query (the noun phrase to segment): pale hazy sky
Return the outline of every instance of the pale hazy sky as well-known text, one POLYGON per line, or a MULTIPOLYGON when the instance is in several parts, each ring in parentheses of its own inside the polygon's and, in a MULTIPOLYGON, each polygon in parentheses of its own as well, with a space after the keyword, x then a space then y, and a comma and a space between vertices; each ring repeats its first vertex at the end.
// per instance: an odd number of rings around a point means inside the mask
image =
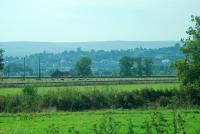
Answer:
POLYGON ((185 36, 185 31, 190 24, 190 15, 200 15, 200 0, 0 0, 0 41, 58 41, 62 42, 67 41, 95 41, 118 40, 141 40, 145 41, 154 40, 180 40, 180 38, 185 36))

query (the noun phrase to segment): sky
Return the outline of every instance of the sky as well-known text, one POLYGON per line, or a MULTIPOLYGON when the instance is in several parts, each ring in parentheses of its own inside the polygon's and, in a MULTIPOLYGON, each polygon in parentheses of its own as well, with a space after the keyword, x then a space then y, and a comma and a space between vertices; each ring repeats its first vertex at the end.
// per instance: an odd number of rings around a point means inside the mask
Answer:
POLYGON ((200 15, 200 0, 0 0, 0 41, 37 41, 60 42, 71 42, 94 41, 111 41, 115 40, 144 41, 178 40, 186 36, 185 32, 191 24, 190 19, 190 15, 200 15))

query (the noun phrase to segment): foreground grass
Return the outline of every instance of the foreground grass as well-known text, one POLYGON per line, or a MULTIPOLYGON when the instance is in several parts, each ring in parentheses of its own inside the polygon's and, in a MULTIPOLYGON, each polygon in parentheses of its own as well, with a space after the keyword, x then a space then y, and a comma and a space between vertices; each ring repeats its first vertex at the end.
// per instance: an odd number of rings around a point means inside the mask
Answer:
MULTIPOLYGON (((85 86, 76 86, 58 87, 39 87, 38 89, 38 93, 41 94, 47 93, 48 91, 65 90, 71 89, 80 90, 84 90, 88 91, 96 89, 105 90, 121 90, 119 91, 128 90, 138 90, 146 88, 152 88, 156 90, 168 89, 179 88, 180 84, 176 83, 163 83, 153 84, 147 83, 149 84, 136 84, 118 85, 103 85, 85 86)), ((22 92, 22 88, 0 88, 0 95, 6 96, 7 95, 13 95, 18 94, 22 92)))
MULTIPOLYGON (((134 129, 137 133, 144 133, 144 125, 143 127, 144 122, 151 119, 151 114, 156 111, 150 110, 109 110, 107 111, 99 111, 77 112, 68 112, 44 113, 22 114, 0 114, 0 133, 3 134, 14 134, 12 133, 19 134, 41 134, 48 133, 45 131, 53 126, 62 134, 67 134, 70 127, 71 128, 76 128, 81 134, 85 134, 91 132, 93 126, 101 121, 103 117, 106 118, 111 116, 114 120, 118 122, 120 126, 120 134, 126 133, 128 120, 130 119, 133 121, 134 129)), ((195 134, 196 130, 199 129, 200 123, 200 110, 180 110, 186 122, 185 124, 187 133, 190 134, 195 134)), ((169 110, 157 110, 162 113, 167 120, 170 125, 168 126, 170 133, 172 133, 173 121, 172 122, 173 113, 169 110)))

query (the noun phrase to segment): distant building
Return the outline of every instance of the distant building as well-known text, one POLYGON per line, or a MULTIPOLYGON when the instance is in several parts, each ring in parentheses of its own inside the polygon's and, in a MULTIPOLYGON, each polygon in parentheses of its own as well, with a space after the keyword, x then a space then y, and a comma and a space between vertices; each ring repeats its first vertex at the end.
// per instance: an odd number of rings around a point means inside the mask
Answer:
POLYGON ((51 75, 51 77, 68 77, 73 75, 69 72, 67 71, 59 71, 57 68, 51 75))

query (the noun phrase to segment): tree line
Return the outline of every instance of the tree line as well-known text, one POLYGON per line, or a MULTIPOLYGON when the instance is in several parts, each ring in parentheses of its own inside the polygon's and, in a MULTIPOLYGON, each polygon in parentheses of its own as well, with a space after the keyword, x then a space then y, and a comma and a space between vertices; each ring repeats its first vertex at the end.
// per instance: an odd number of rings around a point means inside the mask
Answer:
POLYGON ((123 50, 113 50, 109 51, 103 50, 95 50, 87 51, 79 49, 75 50, 67 51, 62 51, 64 52, 53 54, 55 53, 41 52, 43 53, 34 54, 24 57, 19 57, 5 56, 4 58, 5 63, 5 67, 2 72, 4 76, 22 76, 23 74, 24 58, 26 59, 26 72, 27 76, 38 76, 38 57, 42 58, 41 59, 41 76, 49 76, 57 69, 61 71, 70 71, 70 73, 74 73, 72 69, 74 68, 76 61, 78 61, 80 57, 85 56, 91 58, 92 62, 91 66, 93 75, 98 76, 104 75, 105 76, 119 76, 119 60, 121 57, 128 56, 133 57, 152 58, 153 62, 153 66, 152 71, 153 75, 175 75, 175 68, 173 68, 169 65, 175 60, 183 58, 183 56, 179 50, 181 44, 177 44, 174 46, 164 48, 154 49, 139 48, 123 50))
POLYGON ((131 76, 129 77, 134 76, 143 76, 143 75, 147 76, 151 76, 152 74, 152 66, 153 62, 151 58, 147 58, 135 57, 137 58, 133 57, 126 56, 122 57, 119 61, 120 71, 120 76, 131 76))
MULTIPOLYGON (((151 58, 143 58, 139 57, 135 58, 133 57, 125 56, 121 58, 120 57, 119 64, 119 75, 123 77, 139 76, 143 76, 143 75, 147 76, 151 76, 152 74, 152 66, 153 62, 151 58)), ((82 57, 77 61, 76 61, 75 65, 74 70, 76 74, 74 75, 79 76, 83 76, 81 77, 88 76, 92 76, 92 68, 91 70, 92 61, 90 57, 82 57)), ((56 71, 52 73, 53 78, 54 77, 58 77, 63 76, 63 73, 57 69, 56 70, 56 71)), ((69 75, 69 73, 66 74, 69 75)))
MULTIPOLYGON (((143 76, 143 75, 147 76, 151 76, 152 74, 152 68, 153 60, 150 58, 132 57, 128 56, 124 56, 119 59, 119 75, 123 77, 139 76, 143 76)), ((87 56, 83 57, 82 57, 76 61, 75 65, 73 69, 73 70, 75 74, 71 74, 66 72, 61 72, 60 70, 56 69, 52 74, 53 77, 61 77, 65 75, 70 75, 83 76, 92 76, 92 71, 91 67, 92 63, 92 59, 89 57, 85 57, 87 56)), ((2 70, 4 66, 3 59, 3 50, 1 50, 0 53, 0 70, 2 70)), ((4 69, 6 70, 13 70, 13 68, 15 65, 13 62, 12 66, 9 66, 4 69)), ((17 69, 18 71, 23 70, 21 71, 25 70, 23 67, 24 66, 17 66, 17 69)), ((26 67, 26 70, 32 70, 30 68, 26 67)))

